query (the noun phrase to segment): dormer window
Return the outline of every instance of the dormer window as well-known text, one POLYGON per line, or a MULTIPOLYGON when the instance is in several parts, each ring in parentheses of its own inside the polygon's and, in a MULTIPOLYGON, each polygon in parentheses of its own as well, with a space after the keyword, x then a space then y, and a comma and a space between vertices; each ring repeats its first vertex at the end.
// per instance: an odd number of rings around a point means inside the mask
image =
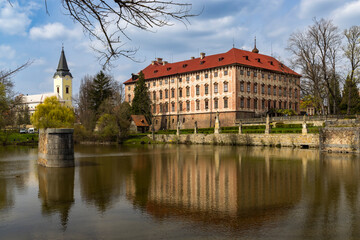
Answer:
POLYGON ((244 56, 245 60, 249 60, 248 56, 244 56))
POLYGON ((200 63, 202 66, 205 62, 206 61, 200 61, 200 63))
POLYGON ((260 58, 256 58, 257 62, 261 63, 260 58))
POLYGON ((158 71, 159 70, 154 70, 154 73, 157 73, 158 71))
POLYGON ((273 61, 269 61, 270 65, 273 65, 273 61))
POLYGON ((186 68, 187 66, 187 64, 183 64, 183 68, 186 68))
POLYGON ((223 60, 224 58, 225 57, 220 57, 218 60, 219 62, 223 60))
POLYGON ((169 67, 168 66, 167 71, 171 70, 171 67, 169 67))

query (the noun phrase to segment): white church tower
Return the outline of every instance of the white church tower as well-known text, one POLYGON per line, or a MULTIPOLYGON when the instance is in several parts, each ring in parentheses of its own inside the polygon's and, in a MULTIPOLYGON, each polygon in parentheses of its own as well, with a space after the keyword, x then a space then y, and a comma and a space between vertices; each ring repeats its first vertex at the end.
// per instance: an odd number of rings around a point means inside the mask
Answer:
POLYGON ((72 79, 73 79, 72 75, 69 70, 65 56, 64 49, 63 47, 61 53, 61 54, 57 69, 53 77, 54 81, 54 93, 58 94, 59 95, 61 100, 63 101, 65 106, 73 108, 72 107, 72 79))

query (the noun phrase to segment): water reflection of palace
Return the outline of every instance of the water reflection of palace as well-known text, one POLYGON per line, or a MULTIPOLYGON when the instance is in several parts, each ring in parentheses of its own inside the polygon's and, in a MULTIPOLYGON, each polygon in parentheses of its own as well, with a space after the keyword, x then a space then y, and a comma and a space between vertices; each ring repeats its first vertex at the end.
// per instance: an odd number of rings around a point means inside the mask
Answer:
MULTIPOLYGON (((302 188, 302 162, 293 160, 277 162, 271 155, 257 154, 251 151, 239 152, 230 151, 225 147, 208 148, 198 146, 195 150, 187 151, 185 147, 177 148, 173 154, 160 154, 153 157, 149 179, 146 210, 157 217, 164 217, 172 214, 176 215, 200 217, 205 213, 207 220, 212 219, 215 223, 221 218, 228 218, 228 224, 234 218, 249 217, 260 214, 265 216, 267 210, 272 212, 277 209, 292 206, 300 200, 302 188)), ((129 178, 127 185, 127 195, 130 200, 136 198, 137 192, 135 178, 129 178)))

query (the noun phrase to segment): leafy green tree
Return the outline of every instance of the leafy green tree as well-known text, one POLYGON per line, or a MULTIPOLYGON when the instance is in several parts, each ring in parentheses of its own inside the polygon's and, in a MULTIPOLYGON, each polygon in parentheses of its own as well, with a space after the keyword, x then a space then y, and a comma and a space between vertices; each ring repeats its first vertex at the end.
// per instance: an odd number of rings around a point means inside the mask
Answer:
POLYGON ((100 106, 105 99, 110 98, 113 94, 112 85, 113 79, 108 75, 107 75, 102 71, 100 71, 95 77, 92 82, 91 90, 89 95, 92 109, 96 112, 97 112, 100 106))
POLYGON ((5 127, 6 123, 6 115, 8 114, 9 108, 9 103, 6 92, 6 88, 4 84, 0 82, 0 118, 0 126, 1 128, 5 127))
POLYGON ((73 127, 74 121, 75 119, 73 110, 61 105, 56 96, 52 96, 54 97, 49 97, 45 99, 44 103, 38 105, 34 114, 32 115, 31 120, 32 124, 37 128, 56 128, 69 127, 73 127))
POLYGON ((341 112, 345 114, 353 114, 358 113, 360 109, 359 108, 360 103, 359 90, 354 80, 353 82, 349 76, 348 76, 345 83, 343 91, 343 97, 340 106, 341 112), (350 105, 348 108, 349 99, 350 97, 350 105), (350 109, 349 111, 347 110, 350 109))
POLYGON ((114 109, 114 113, 116 117, 120 133, 120 137, 123 138, 127 137, 129 128, 130 127, 131 117, 131 107, 129 103, 125 101, 116 106, 114 109))
POLYGON ((135 85, 134 93, 134 97, 132 101, 131 108, 131 110, 132 114, 137 115, 144 115, 147 120, 150 124, 152 116, 151 111, 151 102, 147 86, 146 87, 145 78, 143 72, 140 72, 138 78, 138 79, 135 85))
POLYGON ((119 134, 119 129, 117 124, 116 117, 113 115, 105 113, 99 118, 98 123, 98 134, 105 140, 109 140, 113 141, 116 140, 119 134))

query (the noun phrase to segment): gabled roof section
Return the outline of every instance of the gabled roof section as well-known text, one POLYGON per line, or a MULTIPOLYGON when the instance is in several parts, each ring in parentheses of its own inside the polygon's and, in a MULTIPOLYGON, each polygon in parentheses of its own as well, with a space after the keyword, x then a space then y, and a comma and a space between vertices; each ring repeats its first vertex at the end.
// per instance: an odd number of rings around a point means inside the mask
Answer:
MULTIPOLYGON (((183 74, 189 72, 199 71, 213 68, 217 67, 226 66, 230 65, 237 64, 250 67, 260 68, 280 73, 284 73, 293 75, 298 77, 302 76, 297 73, 286 66, 274 58, 273 57, 253 52, 242 50, 235 48, 231 48, 228 52, 224 53, 207 56, 203 58, 197 58, 178 62, 174 63, 169 63, 163 64, 155 61, 144 69, 142 71, 144 74, 146 80, 151 79, 179 74, 183 74)), ((138 81, 137 79, 130 79, 123 83, 127 84, 138 81)))
POLYGON ((64 48, 62 48, 61 54, 58 65, 57 70, 54 75, 54 78, 57 74, 58 75, 61 77, 65 77, 67 75, 71 77, 73 77, 72 76, 69 70, 66 59, 64 51, 64 48))
POLYGON ((131 115, 131 117, 137 127, 148 127, 149 125, 144 115, 131 115))

